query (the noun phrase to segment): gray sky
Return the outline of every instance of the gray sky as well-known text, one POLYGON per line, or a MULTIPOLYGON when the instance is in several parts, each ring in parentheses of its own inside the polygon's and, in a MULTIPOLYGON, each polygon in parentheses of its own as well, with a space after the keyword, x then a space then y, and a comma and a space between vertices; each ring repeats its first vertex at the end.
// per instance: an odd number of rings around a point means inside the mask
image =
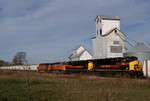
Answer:
POLYGON ((150 12, 150 0, 0 0, 0 59, 11 62, 14 55, 18 52, 23 51, 27 53, 30 63, 52 62, 59 61, 63 61, 68 60, 68 56, 72 53, 73 48, 78 45, 82 45, 88 50, 92 53, 92 42, 91 37, 95 35, 95 25, 94 20, 96 16, 101 14, 104 15, 118 16, 121 20, 121 31, 129 37, 137 41, 142 42, 146 44, 150 43, 150 12))

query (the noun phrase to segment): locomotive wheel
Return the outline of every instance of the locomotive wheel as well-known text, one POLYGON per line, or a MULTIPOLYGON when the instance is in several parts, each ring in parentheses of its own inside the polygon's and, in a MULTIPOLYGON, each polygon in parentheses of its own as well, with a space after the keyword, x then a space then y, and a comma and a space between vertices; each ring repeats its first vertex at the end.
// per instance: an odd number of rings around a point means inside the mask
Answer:
POLYGON ((134 72, 132 71, 129 72, 130 77, 134 77, 134 72))

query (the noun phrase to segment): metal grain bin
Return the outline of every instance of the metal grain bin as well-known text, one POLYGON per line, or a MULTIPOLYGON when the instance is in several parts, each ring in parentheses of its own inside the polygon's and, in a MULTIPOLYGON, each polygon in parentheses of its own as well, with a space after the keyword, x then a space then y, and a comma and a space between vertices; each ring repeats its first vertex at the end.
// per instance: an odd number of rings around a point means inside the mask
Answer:
POLYGON ((142 43, 137 43, 137 45, 136 45, 132 48, 128 50, 124 53, 122 54, 125 56, 134 56, 138 57, 138 60, 142 62, 143 65, 144 60, 150 60, 150 48, 142 43))

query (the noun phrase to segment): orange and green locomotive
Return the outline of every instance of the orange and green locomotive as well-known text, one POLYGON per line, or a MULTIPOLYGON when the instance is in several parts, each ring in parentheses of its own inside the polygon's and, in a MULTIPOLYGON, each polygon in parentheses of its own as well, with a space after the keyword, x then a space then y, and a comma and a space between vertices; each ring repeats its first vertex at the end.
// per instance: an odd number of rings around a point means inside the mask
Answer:
POLYGON ((57 62, 55 63, 43 63, 39 64, 37 68, 38 72, 45 72, 58 71, 65 71, 67 62, 57 62))

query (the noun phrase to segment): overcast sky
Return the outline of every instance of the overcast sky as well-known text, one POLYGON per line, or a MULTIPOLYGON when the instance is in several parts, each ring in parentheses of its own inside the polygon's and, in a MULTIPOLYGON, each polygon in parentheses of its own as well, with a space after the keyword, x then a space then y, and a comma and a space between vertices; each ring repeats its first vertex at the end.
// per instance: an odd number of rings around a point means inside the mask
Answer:
POLYGON ((149 44, 150 42, 150 0, 0 0, 0 59, 11 62, 14 55, 18 52, 23 51, 27 53, 30 63, 52 62, 68 60, 69 55, 72 53, 72 49, 79 45, 83 45, 92 55, 92 42, 91 37, 95 35, 95 25, 94 20, 97 15, 105 15, 118 16, 121 20, 121 31, 128 37, 140 42, 144 42, 145 44, 149 44))

